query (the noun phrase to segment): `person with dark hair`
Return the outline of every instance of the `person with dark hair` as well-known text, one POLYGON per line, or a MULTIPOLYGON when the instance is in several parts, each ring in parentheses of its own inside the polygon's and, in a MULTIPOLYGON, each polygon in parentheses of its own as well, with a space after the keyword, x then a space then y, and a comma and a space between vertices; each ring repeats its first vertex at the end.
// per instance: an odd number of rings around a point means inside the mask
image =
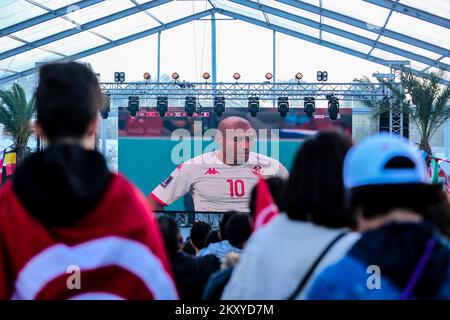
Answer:
POLYGON ((190 242, 195 251, 195 255, 198 255, 199 251, 205 247, 205 244, 206 238, 211 231, 212 229, 211 225, 205 222, 201 221, 194 221, 190 233, 190 242))
POLYGON ((204 256, 209 254, 213 254, 221 260, 225 259, 228 253, 233 252, 237 253, 241 253, 242 249, 235 247, 231 245, 227 237, 226 230, 226 226, 229 220, 233 216, 238 213, 234 211, 230 211, 225 213, 224 213, 221 221, 219 225, 220 230, 219 231, 219 236, 221 241, 214 243, 210 244, 199 252, 199 256, 204 256))
POLYGON ((194 248, 190 239, 188 236, 184 242, 183 247, 183 252, 184 252, 190 255, 195 256, 197 255, 196 249, 194 248))
POLYGON ((110 172, 102 155, 92 149, 98 122, 99 109, 103 107, 103 96, 96 76, 88 67, 79 63, 70 62, 44 65, 39 70, 39 82, 35 95, 35 103, 37 118, 35 125, 37 133, 45 142, 46 148, 28 156, 18 167, 14 176, 0 191, 0 299, 65 299, 69 298, 88 299, 173 299, 178 298, 166 251, 154 217, 146 204, 145 197, 121 175, 110 172))
MULTIPOLYGON (((225 287, 229 280, 233 271, 235 265, 239 259, 239 253, 232 252, 227 255, 222 264, 222 269, 212 274, 207 283, 203 295, 203 300, 219 300, 225 287)), ((225 232, 230 243, 233 246, 240 249, 244 249, 245 246, 252 233, 252 226, 249 214, 239 213, 233 215, 226 224, 225 232)))
MULTIPOLYGON (((269 188, 271 195, 275 204, 279 210, 282 210, 281 196, 285 181, 283 178, 277 177, 273 177, 266 179, 267 184, 269 188)), ((251 191, 249 204, 250 214, 252 219, 254 219, 256 213, 256 209, 257 185, 251 191)))
POLYGON ((249 215, 244 213, 237 213, 230 217, 226 225, 225 231, 227 239, 232 246, 239 249, 243 249, 247 241, 251 235, 252 231, 251 221, 249 215))
MULTIPOLYGON (((427 221, 426 212, 442 199, 443 191, 438 185, 430 185, 425 163, 420 154, 403 139, 384 134, 369 138, 353 148, 346 157, 344 167, 344 181, 348 190, 347 197, 350 209, 355 212, 359 230, 363 233, 360 239, 343 258, 320 273, 316 278, 307 297, 312 299, 450 299, 450 249, 435 225, 427 221), (346 275, 344 280, 340 275, 346 275)), ((449 211, 440 213, 448 215, 449 211)))
MULTIPOLYGON (((220 235, 220 231, 218 230, 212 230, 207 236, 205 240, 205 243, 204 248, 208 247, 210 244, 220 242, 221 240, 220 235)), ((200 252, 199 253, 200 255, 200 252)))
POLYGON ((310 282, 310 277, 345 254, 350 247, 358 238, 358 234, 350 233, 349 230, 353 222, 352 216, 344 208, 343 198, 344 190, 342 175, 344 158, 352 143, 350 139, 338 132, 323 132, 304 142, 296 156, 289 179, 284 185, 281 197, 282 207, 285 211, 278 215, 251 236, 222 295, 222 299, 303 299, 310 282))
POLYGON ((173 271, 175 276, 175 280, 181 299, 193 301, 201 299, 202 293, 210 275, 220 268, 220 262, 218 258, 213 255, 206 255, 202 257, 195 257, 185 253, 182 251, 183 239, 178 225, 175 219, 167 216, 160 216, 158 219, 159 226, 164 239, 173 271))

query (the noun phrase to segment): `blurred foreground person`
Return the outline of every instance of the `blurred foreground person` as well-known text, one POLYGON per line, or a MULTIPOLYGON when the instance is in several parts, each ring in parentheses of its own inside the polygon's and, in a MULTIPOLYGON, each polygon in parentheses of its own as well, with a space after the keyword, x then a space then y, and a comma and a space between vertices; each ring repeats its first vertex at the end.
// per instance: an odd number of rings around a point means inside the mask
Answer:
POLYGON ((183 239, 176 220, 167 216, 162 216, 158 218, 159 226, 166 246, 174 273, 177 287, 179 291, 181 299, 191 301, 200 300, 202 293, 210 275, 220 269, 220 260, 215 256, 210 254, 201 257, 197 257, 187 254, 182 251, 183 239))
POLYGON ((0 191, 0 299, 176 299, 177 295, 164 245, 155 219, 147 207, 145 197, 133 186, 121 176, 110 172, 102 155, 92 149, 94 138, 98 123, 98 112, 105 102, 95 74, 84 65, 70 62, 42 66, 39 73, 39 83, 35 97, 37 115, 36 130, 47 146, 46 150, 33 153, 18 167, 13 180, 8 182, 0 191))
MULTIPOLYGON (((309 294, 309 299, 450 299, 450 248, 439 232, 437 226, 425 220, 425 213, 442 199, 443 190, 437 185, 429 185, 425 163, 417 151, 401 138, 384 135, 369 138, 353 148, 346 157, 344 168, 344 179, 348 192, 349 207, 356 214, 359 230, 364 232, 361 238, 340 261, 326 269, 316 278, 309 294)), ((448 215, 448 211, 440 213, 448 215)))
POLYGON ((222 299, 298 299, 303 298, 312 275, 342 257, 358 238, 357 234, 348 233, 354 219, 343 209, 343 195, 344 191, 342 173, 344 158, 352 143, 350 139, 338 133, 326 132, 307 140, 301 147, 295 159, 291 173, 281 197, 281 207, 285 212, 278 215, 251 236, 222 295, 222 299))

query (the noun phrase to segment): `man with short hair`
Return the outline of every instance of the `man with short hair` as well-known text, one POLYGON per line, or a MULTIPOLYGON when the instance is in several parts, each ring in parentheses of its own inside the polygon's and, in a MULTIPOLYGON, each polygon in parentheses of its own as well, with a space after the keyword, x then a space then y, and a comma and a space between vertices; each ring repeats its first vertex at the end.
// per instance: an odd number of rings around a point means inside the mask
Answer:
POLYGON ((235 116, 225 118, 219 123, 216 137, 216 141, 219 146, 220 150, 203 154, 181 164, 159 185, 150 193, 149 201, 154 210, 159 210, 172 203, 185 194, 191 193, 193 198, 195 210, 201 212, 223 212, 233 210, 239 212, 249 212, 248 204, 251 191, 258 181, 259 176, 268 177, 276 176, 286 178, 288 173, 285 167, 278 161, 267 156, 249 151, 256 136, 255 131, 246 119, 235 116))
POLYGON ((70 62, 44 65, 40 68, 38 85, 35 97, 35 104, 37 113, 36 128, 38 135, 45 140, 47 148, 31 155, 18 167, 14 176, 0 191, 0 299, 177 299, 177 294, 165 248, 154 217, 148 208, 144 196, 121 175, 110 172, 102 155, 92 149, 95 134, 98 124, 98 113, 103 104, 103 96, 96 75, 83 64, 70 62))

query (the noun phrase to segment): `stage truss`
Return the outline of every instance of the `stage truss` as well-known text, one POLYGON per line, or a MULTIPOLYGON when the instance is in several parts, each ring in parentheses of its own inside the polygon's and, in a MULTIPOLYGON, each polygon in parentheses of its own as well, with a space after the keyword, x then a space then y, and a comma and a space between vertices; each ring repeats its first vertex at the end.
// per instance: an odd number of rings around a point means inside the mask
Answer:
POLYGON ((164 83, 140 82, 132 82, 122 83, 109 82, 105 83, 101 83, 102 90, 111 97, 116 98, 126 98, 129 96, 139 96, 147 99, 151 99, 160 96, 167 96, 171 99, 183 99, 187 96, 194 96, 198 99, 212 99, 216 96, 223 96, 227 99, 232 100, 246 100, 251 96, 257 96, 261 100, 276 100, 280 97, 287 97, 291 100, 302 100, 306 97, 313 97, 317 100, 327 100, 328 96, 333 95, 343 101, 372 101, 377 102, 381 101, 384 97, 391 98, 391 94, 388 89, 384 84, 376 83, 306 83, 302 82, 286 83, 275 83, 271 82, 253 83, 246 83, 236 82, 230 83, 188 82, 168 82, 164 83))

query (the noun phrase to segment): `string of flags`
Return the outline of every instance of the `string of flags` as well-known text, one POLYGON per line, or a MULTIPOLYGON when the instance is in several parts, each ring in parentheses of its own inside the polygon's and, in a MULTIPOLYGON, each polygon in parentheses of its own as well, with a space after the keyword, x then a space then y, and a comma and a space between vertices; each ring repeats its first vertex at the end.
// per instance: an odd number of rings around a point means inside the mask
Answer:
POLYGON ((3 150, 0 150, 0 183, 2 183, 3 173, 4 171, 5 173, 5 177, 7 177, 13 175, 15 171, 17 163, 17 156, 16 152, 12 151, 8 151, 9 148, 7 148, 3 150))

